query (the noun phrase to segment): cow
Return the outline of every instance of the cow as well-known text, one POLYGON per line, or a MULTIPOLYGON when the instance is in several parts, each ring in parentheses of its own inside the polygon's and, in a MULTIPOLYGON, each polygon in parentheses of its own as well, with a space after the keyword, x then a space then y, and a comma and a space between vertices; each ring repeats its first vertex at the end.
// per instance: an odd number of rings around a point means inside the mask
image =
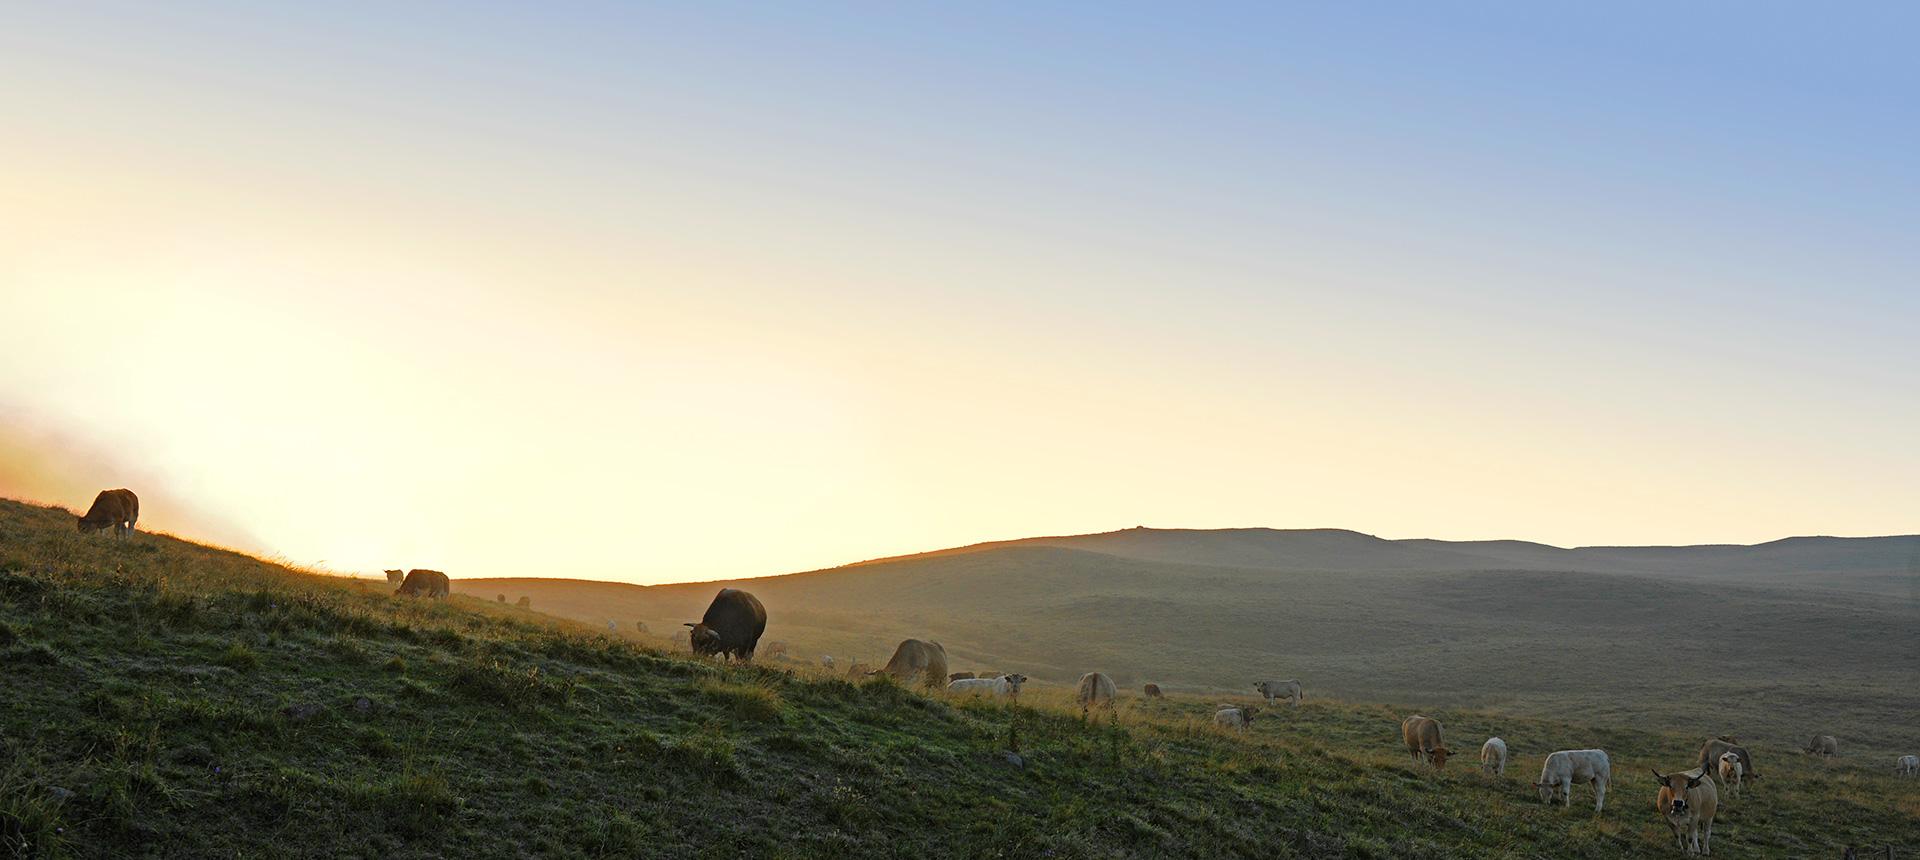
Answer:
POLYGON ((1727 752, 1735 752, 1741 759, 1743 784, 1760 778, 1747 747, 1739 745, 1738 739, 1731 736, 1723 735, 1707 741, 1703 745, 1695 766, 1702 769, 1715 768, 1721 756, 1727 752))
POLYGON ((77 518, 77 530, 81 533, 88 533, 105 528, 112 528, 116 537, 129 537, 135 529, 139 513, 138 497, 127 488, 100 491, 86 514, 77 518))
POLYGON ((1820 735, 1812 738, 1807 745, 1804 751, 1807 753, 1825 756, 1834 756, 1838 754, 1838 740, 1832 736, 1820 735))
POLYGON ((1148 683, 1144 685, 1143 691, 1145 698, 1163 698, 1163 693, 1159 685, 1152 683, 1148 683))
POLYGON ((1677 843, 1683 853, 1709 855, 1713 821, 1717 812, 1718 796, 1714 783, 1706 770, 1696 768, 1687 771, 1664 774, 1650 768, 1659 785, 1655 807, 1670 826, 1677 843))
POLYGON ((410 569, 395 593, 404 596, 443 599, 450 595, 450 584, 447 575, 442 572, 424 569, 410 569))
POLYGON ((1117 689, 1112 679, 1102 672, 1088 672, 1081 677, 1076 686, 1076 701, 1082 707, 1083 717, 1090 713, 1093 708, 1100 707, 1112 708, 1117 695, 1117 689))
POLYGON ((758 599, 748 592, 733 588, 723 588, 716 594, 699 623, 688 622, 683 625, 691 629, 689 643, 693 652, 700 656, 721 655, 751 662, 767 622, 767 615, 764 607, 758 599))
POLYGON ((1920 776, 1920 756, 1909 754, 1898 757, 1895 763, 1896 775, 1903 777, 1911 777, 1920 776))
POLYGON ((405 572, 401 570, 393 569, 383 571, 389 584, 397 588, 401 585, 405 578, 405 572))
POLYGON ((1276 699, 1290 699, 1292 707, 1298 707, 1303 700, 1303 688, 1297 680, 1270 680, 1257 682, 1252 687, 1265 698, 1268 707, 1272 708, 1276 699))
POLYGON ((1450 752, 1443 744, 1441 723, 1431 718, 1415 714, 1405 719, 1402 724, 1403 738, 1411 756, 1416 762, 1423 761, 1432 763, 1436 769, 1443 769, 1450 752))
POLYGON ((948 672, 947 654, 939 643, 909 638, 901 642, 886 666, 868 674, 888 674, 904 684, 918 676, 925 687, 936 688, 944 682, 948 672))
POLYGON ((1022 685, 1028 680, 1027 676, 1017 673, 1011 673, 992 678, 964 678, 951 681, 947 688, 950 693, 985 694, 1017 700, 1022 685))
POLYGON ((1604 751, 1597 749, 1580 750, 1562 750, 1551 753, 1544 762, 1538 781, 1533 783, 1543 803, 1551 805, 1557 797, 1564 797, 1564 806, 1570 809, 1573 786, 1578 783, 1592 784, 1595 794, 1595 814, 1600 814, 1604 807, 1605 796, 1611 780, 1610 759, 1604 751))
POLYGON ((1721 784, 1726 786, 1729 799, 1738 798, 1742 785, 1742 779, 1744 768, 1737 753, 1730 751, 1722 754, 1718 764, 1717 771, 1721 784))
POLYGON ((949 682, 967 679, 974 679, 978 677, 975 672, 953 672, 948 675, 949 682))
POLYGON ((1255 707, 1225 707, 1215 712, 1214 719, 1215 725, 1226 728, 1237 729, 1245 733, 1262 709, 1255 707))
POLYGON ((1480 754, 1483 770, 1496 776, 1503 775, 1507 759, 1507 748, 1505 742, 1497 736, 1488 739, 1482 746, 1480 754))
POLYGON ((834 658, 830 655, 821 655, 820 661, 821 665, 824 669, 830 670, 834 668, 834 658))

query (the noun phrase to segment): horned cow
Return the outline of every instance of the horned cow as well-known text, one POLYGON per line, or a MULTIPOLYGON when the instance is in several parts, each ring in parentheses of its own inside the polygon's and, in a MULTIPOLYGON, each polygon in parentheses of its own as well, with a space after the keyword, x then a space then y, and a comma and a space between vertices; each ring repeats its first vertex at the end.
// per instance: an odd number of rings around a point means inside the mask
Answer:
POLYGON ((139 513, 138 497, 127 488, 100 491, 86 513, 77 519, 77 530, 81 533, 88 533, 105 528, 112 528, 116 537, 126 538, 134 532, 139 513))
POLYGON ((1659 785, 1655 806, 1671 828, 1677 844, 1684 853, 1709 855, 1713 821, 1717 812, 1718 798, 1714 783, 1705 770, 1697 768, 1687 771, 1663 774, 1651 769, 1659 785))
POLYGON ((1545 760, 1538 780, 1533 783, 1544 803, 1551 805, 1557 797, 1564 797, 1564 806, 1570 808, 1573 786, 1577 783, 1591 784, 1595 793, 1595 814, 1601 813, 1611 776, 1609 757, 1602 749, 1562 750, 1551 753, 1545 760))
POLYGON ((1430 762, 1437 769, 1443 769, 1450 752, 1442 743, 1442 727, 1439 722, 1423 715, 1414 715, 1405 719, 1402 725, 1403 739, 1413 760, 1430 762))
POLYGON ((723 588, 717 594, 698 623, 688 622, 683 625, 691 629, 688 642, 696 655, 723 655, 751 662, 767 622, 765 607, 750 593, 734 588, 723 588))

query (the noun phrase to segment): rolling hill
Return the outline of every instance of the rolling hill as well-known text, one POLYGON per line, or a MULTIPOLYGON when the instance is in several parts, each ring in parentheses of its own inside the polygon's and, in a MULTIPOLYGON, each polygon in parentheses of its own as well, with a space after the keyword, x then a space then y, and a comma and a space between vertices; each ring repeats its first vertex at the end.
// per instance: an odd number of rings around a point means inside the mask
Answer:
POLYGON ((1888 752, 1914 744, 1910 714, 1920 712, 1920 610, 1911 566, 1920 538, 1795 538, 1754 546, 1561 549, 1522 542, 1389 541, 1345 530, 1128 530, 1103 534, 997 542, 792 575, 726 582, 655 586, 548 579, 455 580, 455 590, 480 596, 529 597, 542 610, 626 631, 638 620, 660 635, 697 616, 719 586, 746 587, 770 606, 769 639, 786 642, 796 657, 884 660, 893 643, 909 635, 941 641, 962 668, 1017 670, 1061 683, 1098 668, 1129 686, 1149 681, 1191 692, 1237 691, 1258 677, 1300 677, 1312 693, 1359 700, 1501 708, 1520 713, 1720 728, 1733 702, 1765 702, 1742 717, 1746 729, 1783 744, 1839 725, 1865 747, 1888 752))
MULTIPOLYGON (((1685 765, 1701 741, 1697 732, 1431 707, 1459 748, 1498 732, 1515 752, 1508 775, 1496 778, 1459 764, 1440 772, 1408 762, 1397 742, 1398 709, 1317 699, 1261 720, 1244 736, 1211 726, 1216 695, 1148 701, 1126 694, 1115 713, 1083 722, 1058 687, 1031 687, 1018 705, 911 692, 883 677, 855 683, 805 665, 727 665, 689 658, 553 617, 458 595, 444 602, 395 598, 379 583, 318 575, 156 534, 123 541, 74 534, 68 511, 0 502, 0 857, 683 857, 693 853, 759 857, 1009 857, 1606 858, 1671 856, 1667 829, 1645 809, 1649 789, 1630 774, 1685 765), (1604 812, 1541 806, 1526 780, 1546 750, 1595 744, 1610 750, 1619 780, 1604 812)), ((1769 779, 1722 813, 1714 847, 1763 860, 1837 855, 1842 845, 1911 845, 1920 839, 1920 783, 1895 779, 1882 757, 1854 751, 1823 761, 1765 741, 1749 741, 1769 779)))

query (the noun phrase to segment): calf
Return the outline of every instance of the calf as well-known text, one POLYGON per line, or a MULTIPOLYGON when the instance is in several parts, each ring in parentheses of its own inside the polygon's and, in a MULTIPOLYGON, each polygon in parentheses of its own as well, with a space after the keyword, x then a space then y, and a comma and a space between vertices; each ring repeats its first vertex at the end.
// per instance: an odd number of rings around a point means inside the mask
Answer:
POLYGON ((1254 707, 1228 707, 1218 710, 1214 716, 1214 722, 1217 726, 1245 731, 1249 729, 1251 724, 1260 712, 1260 708, 1254 707))
POLYGON ((1500 737, 1491 737, 1484 743, 1480 754, 1483 770, 1497 776, 1503 774, 1507 758, 1507 748, 1505 743, 1500 737))
POLYGON ((1712 827, 1718 804, 1717 792, 1713 782, 1704 769, 1697 768, 1687 771, 1661 775, 1656 769, 1651 771, 1660 785, 1655 805, 1670 827, 1683 853, 1709 855, 1712 827))
POLYGON ((1595 814, 1602 812, 1607 789, 1610 784, 1610 759, 1602 749, 1581 750, 1564 750, 1551 753, 1544 762, 1539 779, 1534 784, 1542 801, 1550 805, 1557 797, 1564 796, 1564 805, 1570 809, 1573 786, 1578 782, 1593 785, 1596 800, 1595 814))
POLYGON ((1742 787, 1744 767, 1737 753, 1730 751, 1722 754, 1718 764, 1717 772, 1721 783, 1726 786, 1729 798, 1737 798, 1742 787))

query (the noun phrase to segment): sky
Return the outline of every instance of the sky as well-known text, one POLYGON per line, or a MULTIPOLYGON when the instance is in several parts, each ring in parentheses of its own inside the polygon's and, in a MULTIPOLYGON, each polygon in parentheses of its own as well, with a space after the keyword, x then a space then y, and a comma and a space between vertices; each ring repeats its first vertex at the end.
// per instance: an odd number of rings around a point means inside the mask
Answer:
POLYGON ((1920 59, 1911 4, 1686 3, 1078 4, 261 4, 10 4, 0 31, 0 495, 84 508, 96 489, 127 485, 143 495, 143 524, 344 573, 427 566, 460 576, 567 576, 649 583, 774 574, 987 540, 1133 527, 1345 527, 1385 537, 1522 538, 1561 545, 1756 542, 1798 535, 1920 532, 1920 59))

